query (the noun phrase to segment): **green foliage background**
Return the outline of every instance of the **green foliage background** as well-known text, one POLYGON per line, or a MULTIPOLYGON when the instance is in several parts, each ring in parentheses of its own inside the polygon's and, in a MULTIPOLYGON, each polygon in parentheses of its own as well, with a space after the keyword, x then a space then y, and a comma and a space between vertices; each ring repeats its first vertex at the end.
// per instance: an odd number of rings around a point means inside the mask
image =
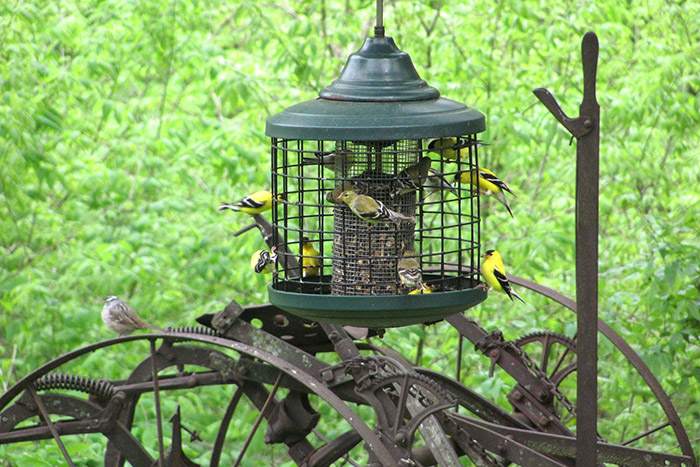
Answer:
MULTIPOLYGON (((0 6, 0 390, 56 355, 111 335, 99 318, 103 297, 114 293, 126 299, 148 320, 163 325, 192 324, 197 315, 222 308, 232 297, 245 304, 266 302, 265 281, 242 266, 263 242, 253 234, 233 239, 230 232, 247 224, 246 216, 217 214, 216 205, 269 185, 269 142, 264 135, 264 120, 287 106, 311 98, 338 75, 347 57, 371 31, 375 2, 354 0, 292 0, 275 4, 252 1, 174 0, 124 0, 43 2, 11 0, 0 6)), ((580 39, 588 29, 599 35, 598 98, 601 105, 600 295, 601 315, 643 356, 672 398, 696 447, 700 436, 700 232, 700 3, 687 1, 637 0, 618 2, 543 2, 534 0, 468 1, 386 1, 385 18, 388 33, 412 58, 421 76, 447 97, 469 104, 488 116, 482 163, 503 177, 519 196, 512 201, 515 221, 490 200, 484 207, 483 246, 503 252, 511 272, 574 295, 574 153, 567 134, 530 92, 538 86, 551 89, 569 114, 576 114, 581 95, 580 39)), ((526 292, 527 306, 495 296, 471 312, 487 329, 501 328, 508 339, 542 328, 574 335, 574 315, 526 292)), ((423 340, 422 363, 452 373, 456 336, 440 325, 393 330, 384 339, 412 359, 423 340)), ((604 394, 601 403, 645 406, 648 396, 601 344, 601 362, 604 394)), ((471 385, 503 404, 508 379, 486 377, 488 360, 470 355, 467 359, 471 385)), ((47 465, 40 454, 26 456, 0 447, 0 457, 31 465, 47 465)), ((130 362, 86 362, 85 366, 107 374, 130 362)), ((632 414, 610 420, 611 426, 634 422, 632 414)))

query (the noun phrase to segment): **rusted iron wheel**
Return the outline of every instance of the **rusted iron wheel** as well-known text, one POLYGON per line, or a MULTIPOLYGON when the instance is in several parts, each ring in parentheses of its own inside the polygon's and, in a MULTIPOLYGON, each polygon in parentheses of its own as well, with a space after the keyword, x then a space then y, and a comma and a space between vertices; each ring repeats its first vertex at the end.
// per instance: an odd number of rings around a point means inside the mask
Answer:
POLYGON ((110 467, 126 465, 143 466, 157 465, 160 458, 164 465, 200 465, 203 460, 213 466, 226 464, 241 465, 257 465, 273 458, 310 466, 330 465, 338 460, 354 465, 348 454, 355 446, 362 451, 362 443, 371 443, 378 458, 393 466, 391 456, 382 448, 376 435, 354 410, 319 381, 299 368, 261 350, 214 335, 209 331, 199 334, 188 328, 186 333, 175 332, 122 337, 93 344, 61 356, 29 374, 0 397, 0 444, 54 439, 67 465, 76 464, 67 451, 64 440, 71 436, 103 436, 106 440, 104 465, 110 467), (61 373, 81 358, 102 358, 95 352, 130 353, 138 340, 150 344, 151 353, 122 380, 107 380, 61 373), (197 407, 197 390, 208 390, 231 392, 228 407, 197 407), (195 425, 191 417, 202 410, 211 412, 216 427, 195 425), (228 424, 244 418, 245 433, 232 434, 228 424), (325 433, 318 430, 319 408, 330 421, 324 424, 325 433), (268 451, 261 442, 264 434, 265 442, 275 446, 268 451))

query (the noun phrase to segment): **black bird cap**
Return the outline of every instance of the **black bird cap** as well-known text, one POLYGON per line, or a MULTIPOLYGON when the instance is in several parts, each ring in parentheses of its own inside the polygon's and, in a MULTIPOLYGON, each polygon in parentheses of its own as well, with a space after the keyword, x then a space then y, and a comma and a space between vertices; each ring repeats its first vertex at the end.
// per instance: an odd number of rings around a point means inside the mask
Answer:
POLYGON ((487 250, 485 253, 485 255, 490 255, 494 253, 496 251, 492 249, 491 250, 487 250))
POLYGON ((305 243, 309 243, 310 241, 309 237, 305 236, 302 237, 302 241, 303 245, 305 243))

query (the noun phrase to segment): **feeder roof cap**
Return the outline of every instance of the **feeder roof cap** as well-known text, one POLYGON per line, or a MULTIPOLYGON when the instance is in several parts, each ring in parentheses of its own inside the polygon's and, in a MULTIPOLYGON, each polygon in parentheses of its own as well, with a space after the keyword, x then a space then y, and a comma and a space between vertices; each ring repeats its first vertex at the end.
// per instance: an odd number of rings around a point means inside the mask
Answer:
POLYGON ((330 85, 320 91, 319 96, 325 99, 347 101, 409 101, 434 99, 440 96, 439 91, 420 78, 408 54, 399 50, 392 37, 368 37, 358 51, 351 54, 339 78, 330 85))
POLYGON ((294 105, 268 119, 266 123, 266 135, 278 138, 315 140, 365 140, 369 141, 428 138, 480 133, 485 130, 485 115, 458 102, 440 97, 440 93, 420 78, 408 54, 400 51, 391 37, 368 37, 358 51, 350 56, 339 78, 319 92, 319 98, 294 105))

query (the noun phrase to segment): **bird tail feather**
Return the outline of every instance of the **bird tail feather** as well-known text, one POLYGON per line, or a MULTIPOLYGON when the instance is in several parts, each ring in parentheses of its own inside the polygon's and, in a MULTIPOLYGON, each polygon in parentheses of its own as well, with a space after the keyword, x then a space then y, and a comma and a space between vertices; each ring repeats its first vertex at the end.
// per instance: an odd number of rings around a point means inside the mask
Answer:
POLYGON ((515 291, 511 290, 510 292, 511 298, 512 301, 512 296, 514 296, 521 301, 521 302, 526 303, 523 298, 518 295, 515 291))
POLYGON ((233 203, 222 203, 218 209, 218 211, 222 211, 228 209, 235 211, 240 211, 240 206, 237 205, 233 203))
POLYGON ((497 200, 503 204, 511 216, 513 218, 514 218, 513 214, 508 204, 504 194, 501 192, 499 193, 495 193, 495 196, 497 200))

